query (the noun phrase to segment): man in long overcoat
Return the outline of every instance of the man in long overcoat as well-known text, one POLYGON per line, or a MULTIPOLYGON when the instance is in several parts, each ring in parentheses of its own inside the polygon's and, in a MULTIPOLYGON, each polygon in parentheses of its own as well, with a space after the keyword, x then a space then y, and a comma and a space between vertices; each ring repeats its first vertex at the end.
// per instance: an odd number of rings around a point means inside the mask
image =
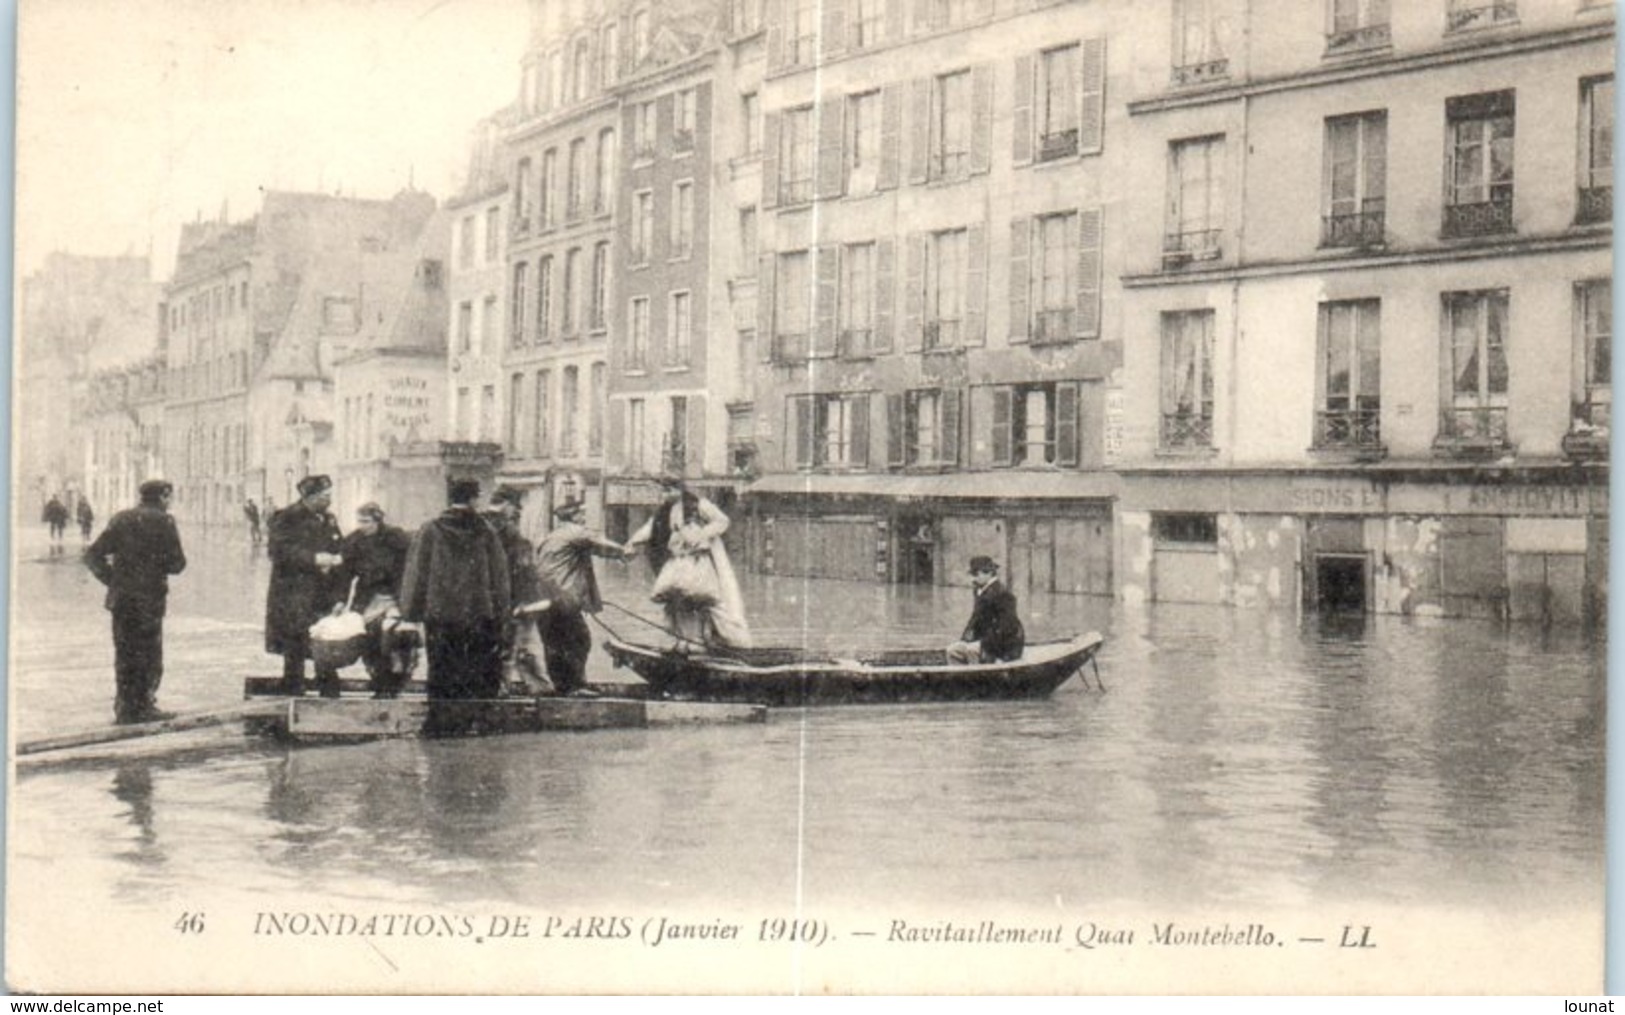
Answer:
POLYGON ((541 598, 534 546, 521 530, 525 495, 523 489, 501 484, 489 498, 490 508, 482 515, 499 536, 507 559, 510 585, 510 598, 514 610, 504 623, 504 672, 507 683, 519 683, 535 691, 552 690, 551 683, 542 671, 543 648, 534 613, 522 609, 541 598))
MULTIPOLYGON (((301 499, 272 515, 269 526, 268 554, 273 565, 266 603, 265 651, 283 656, 283 691, 295 696, 304 694, 304 661, 311 656, 309 628, 346 598, 342 583, 342 535, 334 517, 329 511, 332 483, 326 475, 314 475, 300 480, 297 487, 301 499)), ((340 687, 336 670, 317 664, 315 674, 318 691, 325 697, 338 697, 340 687)))
POLYGON ((187 565, 175 522, 167 512, 173 487, 163 480, 149 480, 139 486, 140 505, 117 513, 83 556, 88 569, 107 587, 105 604, 112 616, 116 679, 115 722, 123 724, 157 721, 174 716, 156 708, 156 695, 163 674, 162 629, 167 604, 168 576, 181 573, 187 565))
POLYGON ((498 534, 473 506, 481 488, 475 480, 454 480, 449 486, 449 506, 440 516, 424 524, 413 538, 401 587, 401 609, 405 620, 424 624, 428 670, 428 690, 431 700, 496 698, 501 692, 503 627, 512 603, 508 562, 498 534))
POLYGON ((1024 630, 1017 611, 1017 597, 998 580, 998 564, 988 556, 974 556, 969 567, 975 592, 975 599, 972 616, 959 641, 948 647, 947 654, 949 664, 964 665, 1012 661, 1020 658, 1024 650, 1024 630))

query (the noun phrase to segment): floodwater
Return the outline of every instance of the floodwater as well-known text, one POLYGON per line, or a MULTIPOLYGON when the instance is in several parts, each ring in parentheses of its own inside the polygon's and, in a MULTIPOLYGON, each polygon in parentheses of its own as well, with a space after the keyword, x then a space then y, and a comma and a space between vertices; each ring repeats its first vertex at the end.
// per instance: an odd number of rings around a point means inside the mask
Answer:
MULTIPOLYGON (((260 909, 311 898, 352 908, 495 907, 533 911, 612 904, 671 907, 736 906, 812 912, 941 899, 1011 910, 1069 906, 1320 907, 1351 902, 1516 908, 1565 902, 1600 907, 1603 878, 1604 654, 1600 636, 1471 622, 1371 617, 1339 621, 1173 604, 1131 609, 1102 598, 1025 598, 1021 604, 1030 640, 1098 629, 1107 636, 1097 686, 1074 678, 1047 701, 776 711, 766 724, 289 748, 219 732, 132 758, 23 768, 12 784, 11 885, 61 881, 104 907, 181 912, 221 898, 260 909)), ((72 559, 54 563, 24 537, 12 617, 14 736, 102 725, 111 712, 111 652, 98 587, 72 559)), ((173 586, 163 706, 184 711, 239 701, 243 674, 278 672, 258 641, 268 565, 241 544, 193 539, 192 566, 173 586)), ((945 643, 964 625, 970 592, 743 576, 759 640, 775 641, 802 627, 829 643, 945 643)), ((653 619, 642 563, 600 565, 609 600, 653 619)), ((603 620, 632 637, 644 623, 612 608, 603 620)), ((596 652, 594 679, 617 679, 596 652)))

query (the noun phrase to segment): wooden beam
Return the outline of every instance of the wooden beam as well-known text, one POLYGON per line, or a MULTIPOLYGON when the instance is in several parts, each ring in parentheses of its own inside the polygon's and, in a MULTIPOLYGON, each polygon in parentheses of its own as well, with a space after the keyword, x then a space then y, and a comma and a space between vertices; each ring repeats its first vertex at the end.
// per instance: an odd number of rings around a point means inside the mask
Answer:
POLYGON ((15 753, 20 756, 141 738, 222 725, 247 719, 274 715, 286 707, 280 702, 256 702, 215 711, 188 714, 157 722, 112 726, 40 738, 19 743, 15 753))

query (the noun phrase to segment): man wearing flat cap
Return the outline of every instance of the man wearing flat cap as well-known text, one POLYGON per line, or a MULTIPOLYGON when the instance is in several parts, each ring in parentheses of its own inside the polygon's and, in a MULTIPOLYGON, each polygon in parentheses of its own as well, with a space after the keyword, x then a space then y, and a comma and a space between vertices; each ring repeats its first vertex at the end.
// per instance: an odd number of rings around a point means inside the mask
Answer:
MULTIPOLYGON (((325 474, 303 477, 296 486, 300 499, 275 513, 269 521, 267 546, 272 569, 266 604, 265 651, 283 657, 283 692, 296 697, 305 693, 304 661, 311 656, 309 628, 345 599, 343 580, 342 532, 330 511, 332 482, 325 474)), ((318 663, 315 674, 318 691, 324 697, 339 696, 338 671, 318 663)))
POLYGON ((975 596, 972 616, 959 641, 949 646, 946 651, 948 662, 954 665, 970 665, 1012 661, 1020 658, 1024 649, 1024 629, 1017 612, 1017 597, 998 580, 998 565, 991 557, 978 555, 972 558, 969 565, 975 596))
POLYGON ((156 707, 156 696, 163 672, 162 627, 167 605, 168 576, 183 572, 186 561, 174 519, 167 513, 173 486, 164 480, 148 480, 139 487, 140 505, 115 514, 98 538, 84 552, 84 561, 95 577, 107 587, 105 606, 111 612, 115 659, 115 721, 120 724, 151 722, 174 717, 156 707))
POLYGON ((554 526, 536 551, 543 595, 552 607, 538 616, 537 624, 543 644, 549 678, 560 693, 581 696, 595 696, 586 686, 586 665, 592 642, 586 615, 600 613, 602 606, 593 560, 596 555, 624 562, 630 555, 626 548, 585 525, 585 503, 571 498, 554 509, 554 526))

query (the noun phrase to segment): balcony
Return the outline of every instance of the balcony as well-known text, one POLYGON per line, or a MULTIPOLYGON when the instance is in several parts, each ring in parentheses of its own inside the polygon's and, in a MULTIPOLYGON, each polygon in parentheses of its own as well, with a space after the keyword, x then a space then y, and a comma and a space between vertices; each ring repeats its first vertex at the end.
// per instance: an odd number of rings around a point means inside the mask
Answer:
POLYGON ((1172 413, 1163 413, 1160 420, 1159 449, 1167 451, 1208 450, 1212 448, 1213 419, 1210 413, 1199 414, 1184 411, 1172 413))
POLYGON ((1452 33, 1486 28, 1518 20, 1517 4, 1511 0, 1498 0, 1498 2, 1468 6, 1464 4, 1454 5, 1447 15, 1447 31, 1452 33))
POLYGON ((1220 58, 1213 60, 1176 66, 1172 70, 1172 84, 1177 87, 1192 87, 1217 83, 1229 79, 1228 58, 1220 58))
POLYGON ((1506 407, 1480 407, 1446 409, 1441 411, 1440 430, 1433 444, 1435 453, 1457 457, 1485 457, 1501 453, 1510 447, 1507 428, 1508 411, 1506 407))
POLYGON ((1315 413, 1313 449, 1319 451, 1339 451, 1354 452, 1362 456, 1379 457, 1383 452, 1380 430, 1380 409, 1356 409, 1352 410, 1322 410, 1315 413))
POLYGON ((840 334, 840 354, 847 358, 867 358, 873 356, 873 330, 868 328, 853 328, 842 330, 840 334))
POLYGON ((1593 401, 1574 405, 1569 432, 1561 438, 1561 448, 1565 456, 1572 461, 1607 461, 1609 457, 1609 435, 1611 416, 1611 401, 1593 401))
POLYGON ((1077 154, 1079 150, 1078 129, 1071 128, 1041 135, 1039 139, 1038 161, 1046 161, 1069 157, 1077 154))
POLYGON ((1040 310, 1035 317, 1032 341, 1036 344, 1070 342, 1076 337, 1074 333, 1074 308, 1040 310))
POLYGON ((960 321, 956 319, 939 319, 926 322, 923 329, 922 344, 925 351, 942 351, 958 349, 960 345, 960 321))
POLYGON ((1494 235, 1513 231, 1513 207, 1511 194, 1504 197, 1481 202, 1445 205, 1443 231, 1445 238, 1462 238, 1494 235))
POLYGON ((779 332, 774 337, 776 342, 774 360, 779 363, 803 363, 809 358, 810 346, 810 335, 805 332, 795 332, 789 333, 779 332))
POLYGON ((1325 56, 1337 56, 1385 48, 1391 45, 1390 25, 1384 23, 1328 32, 1325 52, 1325 56))
POLYGON ((1576 224, 1606 224, 1612 221, 1612 209, 1611 184, 1593 187, 1583 187, 1578 189, 1576 224))
POLYGON ((1363 202, 1361 211, 1323 216, 1321 246, 1332 248, 1381 246, 1385 239, 1385 210, 1382 198, 1363 202))
POLYGON ((1221 230, 1208 229, 1166 234, 1163 249, 1163 269, 1175 269, 1197 261, 1217 260, 1221 255, 1221 230))

